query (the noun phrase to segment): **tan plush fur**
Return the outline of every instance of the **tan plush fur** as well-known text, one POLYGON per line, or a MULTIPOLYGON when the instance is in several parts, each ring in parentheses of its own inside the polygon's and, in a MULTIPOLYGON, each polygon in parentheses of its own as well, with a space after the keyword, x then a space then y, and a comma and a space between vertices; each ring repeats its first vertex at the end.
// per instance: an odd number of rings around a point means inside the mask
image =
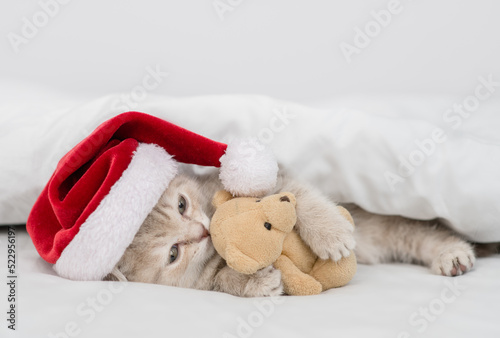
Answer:
POLYGON ((347 257, 342 258, 336 262, 330 259, 325 260, 319 259, 303 241, 296 232, 292 231, 285 239, 282 254, 273 265, 281 271, 285 293, 291 295, 314 295, 326 290, 346 285, 353 277, 356 271, 357 264, 355 254, 353 253, 347 257))
POLYGON ((285 237, 292 231, 297 219, 295 209, 296 201, 292 194, 286 192, 261 198, 233 198, 231 194, 223 190, 216 193, 213 200, 213 204, 216 209, 210 224, 210 231, 213 244, 218 253, 224 258, 230 267, 244 274, 254 273, 258 270, 270 265, 281 255, 285 237), (266 223, 271 225, 269 229, 265 228, 266 223), (281 198, 286 198, 282 203, 281 198))
MULTIPOLYGON (((284 287, 285 293, 292 295, 313 295, 329 289, 344 286, 352 279, 357 269, 356 255, 352 252, 348 257, 344 257, 335 262, 331 259, 321 259, 307 246, 296 232, 292 231, 285 239, 282 254, 274 264, 282 273, 284 287)), ((354 222, 347 210, 340 206, 338 206, 339 212, 354 226, 354 222)))
MULTIPOLYGON (((216 209, 211 221, 210 230, 213 243, 217 251, 226 261, 229 266, 239 272, 249 274, 272 264, 281 271, 285 294, 293 295, 314 295, 331 288, 343 286, 351 280, 356 270, 356 259, 353 253, 337 262, 330 259, 324 260, 318 258, 293 229, 297 220, 295 208, 296 200, 293 194, 285 192, 260 198, 234 198, 227 191, 218 191, 214 197, 213 204, 216 209)), ((351 216, 344 208, 338 207, 340 213, 354 225, 351 216)), ((330 226, 335 227, 335 223, 330 226)))
MULTIPOLYGON (((203 237, 214 211, 211 201, 215 192, 223 189, 216 172, 197 176, 187 170, 187 175, 180 175, 173 180, 138 232, 114 270, 106 279, 126 279, 130 281, 151 283, 224 292, 239 296, 272 296, 281 294, 283 290, 280 271, 272 267, 264 268, 251 275, 239 274, 226 265, 225 261, 215 251, 209 237, 203 237), (168 263, 169 252, 174 244, 180 244, 179 256, 174 263, 168 263), (188 206, 182 216, 178 211, 179 196, 184 196, 188 206)), ((459 235, 435 221, 415 221, 396 216, 382 216, 369 213, 354 205, 343 205, 349 210, 356 224, 356 231, 340 212, 336 205, 315 188, 293 179, 281 170, 278 183, 274 193, 289 191, 295 195, 297 202, 297 220, 295 230, 311 250, 322 259, 338 260, 349 256, 353 248, 359 264, 371 264, 395 261, 421 264, 431 267, 432 272, 449 276, 463 274, 471 269, 475 259, 473 247, 459 235)))

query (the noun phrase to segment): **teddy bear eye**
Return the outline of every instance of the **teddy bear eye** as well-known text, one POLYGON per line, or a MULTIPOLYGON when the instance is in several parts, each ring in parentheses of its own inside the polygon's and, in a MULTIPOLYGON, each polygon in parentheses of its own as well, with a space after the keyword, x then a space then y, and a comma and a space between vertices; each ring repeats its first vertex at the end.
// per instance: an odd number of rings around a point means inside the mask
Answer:
POLYGON ((264 226, 267 230, 271 230, 272 226, 270 223, 266 222, 265 221, 264 226))

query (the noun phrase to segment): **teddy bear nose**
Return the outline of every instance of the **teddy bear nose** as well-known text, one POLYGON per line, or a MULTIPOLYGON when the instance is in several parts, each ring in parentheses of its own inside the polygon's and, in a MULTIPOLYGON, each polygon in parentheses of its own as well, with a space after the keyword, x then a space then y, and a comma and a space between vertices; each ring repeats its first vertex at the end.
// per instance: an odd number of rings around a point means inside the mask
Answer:
POLYGON ((281 202, 290 202, 290 200, 288 196, 282 196, 280 199, 281 202))

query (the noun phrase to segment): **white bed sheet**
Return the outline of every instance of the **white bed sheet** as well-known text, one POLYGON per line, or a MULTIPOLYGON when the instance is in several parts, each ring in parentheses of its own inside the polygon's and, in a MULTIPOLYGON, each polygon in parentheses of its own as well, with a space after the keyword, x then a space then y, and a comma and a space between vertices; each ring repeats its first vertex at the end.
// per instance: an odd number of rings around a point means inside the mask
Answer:
MULTIPOLYGON (((246 299, 218 293, 138 283, 115 284, 108 282, 75 282, 58 277, 49 264, 41 259, 24 229, 20 227, 16 230, 17 252, 17 325, 15 334, 6 328, 6 320, 0 326, 0 337, 71 337, 70 332, 75 337, 294 337, 467 337, 495 338, 500 336, 500 329, 498 325, 500 297, 500 256, 479 259, 470 274, 453 278, 432 275, 425 267, 398 264, 370 266, 361 265, 353 280, 345 287, 330 290, 318 296, 304 297, 283 297, 273 307, 269 298, 246 299), (251 334, 238 334, 239 318, 253 325, 251 334), (429 311, 428 320, 418 313, 429 311), (96 301, 95 310, 91 306, 92 299, 96 301)), ((0 231, 0 267, 6 267, 6 244, 7 230, 4 226, 0 231)), ((5 314, 7 308, 6 297, 1 296, 0 311, 5 314)), ((1 295, 6 295, 8 290, 5 282, 0 287, 1 295)))

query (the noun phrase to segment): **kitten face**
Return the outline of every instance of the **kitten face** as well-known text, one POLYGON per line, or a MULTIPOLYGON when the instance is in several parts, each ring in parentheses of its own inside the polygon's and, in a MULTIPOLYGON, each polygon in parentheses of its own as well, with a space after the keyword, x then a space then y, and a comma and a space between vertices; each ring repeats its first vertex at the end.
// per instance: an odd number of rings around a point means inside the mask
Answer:
POLYGON ((210 221, 203 209, 206 198, 195 180, 184 176, 177 176, 170 184, 139 230, 130 246, 126 250, 117 267, 129 281, 136 281, 184 287, 192 287, 202 271, 205 264, 215 253, 208 231, 210 221))

